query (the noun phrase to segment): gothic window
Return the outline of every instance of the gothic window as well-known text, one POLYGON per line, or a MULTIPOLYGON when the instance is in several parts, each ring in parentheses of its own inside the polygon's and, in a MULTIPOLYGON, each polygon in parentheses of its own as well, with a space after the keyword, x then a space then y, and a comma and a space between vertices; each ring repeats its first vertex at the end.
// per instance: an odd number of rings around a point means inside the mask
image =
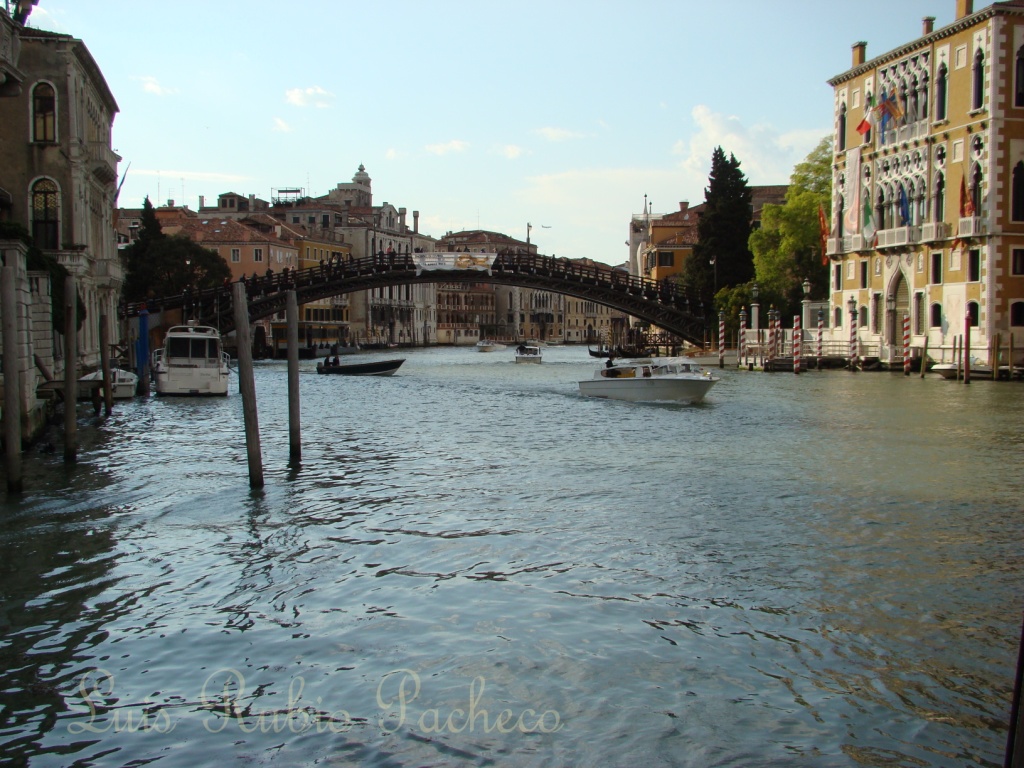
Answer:
POLYGON ((840 108, 838 135, 838 148, 841 152, 846 149, 846 124, 847 112, 845 103, 843 103, 840 108))
POLYGON ((922 120, 927 120, 929 112, 928 95, 928 79, 927 75, 923 75, 919 92, 919 108, 918 117, 922 120))
POLYGON ((942 64, 938 70, 935 91, 935 116, 936 120, 945 120, 947 117, 947 100, 948 78, 948 71, 946 65, 942 64))
POLYGON ((937 303, 931 304, 930 313, 930 327, 941 327, 942 321, 942 309, 941 304, 937 303))
POLYGON ((1019 107, 1024 107, 1024 45, 1017 51, 1015 64, 1014 93, 1014 106, 1019 107))
POLYGON ((967 313, 969 320, 969 325, 972 327, 978 327, 979 323, 979 307, 978 303, 972 301, 967 304, 967 313))
POLYGON ((934 222, 942 222, 944 219, 945 197, 945 184, 944 175, 939 173, 936 180, 933 217, 934 222))
POLYGON ((977 110, 981 109, 984 103, 984 56, 980 47, 975 53, 972 75, 972 110, 977 110))
POLYGON ((59 246, 58 189, 56 183, 49 179, 41 179, 32 186, 32 233, 35 246, 44 250, 57 250, 59 246))
POLYGON ((1024 162, 1018 161, 1013 170, 1011 199, 1012 221, 1024 221, 1024 162))
POLYGON ((56 102, 54 88, 46 83, 38 83, 33 90, 33 142, 56 142, 56 102))
POLYGON ((982 173, 980 165, 975 164, 970 180, 970 186, 969 193, 973 206, 974 212, 973 216, 981 216, 982 188, 982 173))

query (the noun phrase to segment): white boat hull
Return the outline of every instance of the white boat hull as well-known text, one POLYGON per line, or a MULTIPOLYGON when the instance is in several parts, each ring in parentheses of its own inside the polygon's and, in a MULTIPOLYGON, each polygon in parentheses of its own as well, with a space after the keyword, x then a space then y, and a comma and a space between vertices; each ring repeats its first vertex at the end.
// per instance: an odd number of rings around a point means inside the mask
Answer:
POLYGON ((153 375, 155 390, 158 395, 189 396, 224 396, 228 395, 229 363, 228 355, 221 350, 219 333, 212 326, 173 326, 168 332, 164 347, 154 352, 153 375))
POLYGON ((539 364, 543 361, 540 355, 516 355, 515 361, 518 365, 518 363, 528 363, 539 364))
MULTIPOLYGON (((130 399, 136 396, 138 379, 137 375, 129 371, 117 368, 113 368, 110 373, 112 382, 112 394, 114 399, 130 399)), ((102 381, 102 370, 80 377, 80 382, 98 381, 102 381)))
POLYGON ((694 403, 702 401, 707 393, 718 380, 709 378, 699 379, 676 379, 662 377, 646 379, 594 379, 579 382, 580 393, 584 396, 619 400, 631 402, 653 402, 660 401, 671 402, 694 403))

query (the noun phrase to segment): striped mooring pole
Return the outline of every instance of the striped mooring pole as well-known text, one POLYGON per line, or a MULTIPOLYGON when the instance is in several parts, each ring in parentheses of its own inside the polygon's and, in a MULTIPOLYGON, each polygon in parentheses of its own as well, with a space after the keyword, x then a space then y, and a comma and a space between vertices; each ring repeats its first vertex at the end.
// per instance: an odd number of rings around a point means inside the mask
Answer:
POLYGON ((851 371, 856 371, 858 362, 857 331, 856 321, 857 319, 857 313, 855 309, 851 314, 850 348, 849 353, 849 363, 851 371))
POLYGON ((904 375, 909 376, 911 371, 910 343, 911 335, 910 331, 911 323, 909 314, 904 314, 903 321, 903 367, 904 375))
POLYGON ((737 362, 739 366, 744 363, 746 359, 746 324, 747 318, 746 309, 740 310, 739 321, 739 337, 737 355, 737 362))
POLYGON ((822 310, 818 310, 817 337, 817 366, 820 371, 822 365, 823 349, 823 339, 824 317, 822 310))
POLYGON ((768 315, 768 342, 767 357, 770 361, 774 359, 776 350, 776 330, 774 318, 775 309, 770 309, 768 315))
POLYGON ((719 367, 724 369, 725 347, 725 315, 724 311, 719 311, 719 336, 718 340, 719 354, 719 367))
POLYGON ((795 315, 793 322, 792 350, 793 354, 793 369, 795 374, 801 373, 801 352, 802 340, 801 319, 799 315, 795 315))

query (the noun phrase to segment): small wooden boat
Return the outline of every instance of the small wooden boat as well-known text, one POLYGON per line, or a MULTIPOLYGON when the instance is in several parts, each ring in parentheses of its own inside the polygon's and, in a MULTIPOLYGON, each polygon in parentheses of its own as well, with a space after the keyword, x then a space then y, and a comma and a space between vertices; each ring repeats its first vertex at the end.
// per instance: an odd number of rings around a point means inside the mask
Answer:
POLYGON ((392 376, 406 360, 402 359, 392 359, 381 361, 349 364, 325 365, 322 361, 317 364, 317 374, 327 374, 357 376, 392 376))

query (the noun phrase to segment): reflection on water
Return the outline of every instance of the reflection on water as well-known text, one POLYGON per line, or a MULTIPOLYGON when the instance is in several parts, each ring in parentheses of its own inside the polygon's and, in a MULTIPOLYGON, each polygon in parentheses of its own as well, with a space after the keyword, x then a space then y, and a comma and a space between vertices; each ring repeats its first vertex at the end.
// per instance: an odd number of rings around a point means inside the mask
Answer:
POLYGON ((239 396, 205 401, 154 398, 120 405, 106 421, 82 411, 80 465, 66 469, 56 455, 27 456, 25 498, 5 503, 0 521, 0 703, 0 755, 32 766, 158 764, 189 767, 236 760, 286 764, 715 765, 1001 765, 1020 622, 1020 453, 1024 412, 1018 385, 822 372, 798 376, 727 371, 702 406, 642 405, 579 398, 576 385, 594 366, 581 348, 550 348, 541 366, 515 366, 511 354, 450 350, 414 351, 392 379, 319 377, 303 364, 303 462, 289 468, 285 366, 260 364, 256 375, 267 488, 248 490, 239 396))

